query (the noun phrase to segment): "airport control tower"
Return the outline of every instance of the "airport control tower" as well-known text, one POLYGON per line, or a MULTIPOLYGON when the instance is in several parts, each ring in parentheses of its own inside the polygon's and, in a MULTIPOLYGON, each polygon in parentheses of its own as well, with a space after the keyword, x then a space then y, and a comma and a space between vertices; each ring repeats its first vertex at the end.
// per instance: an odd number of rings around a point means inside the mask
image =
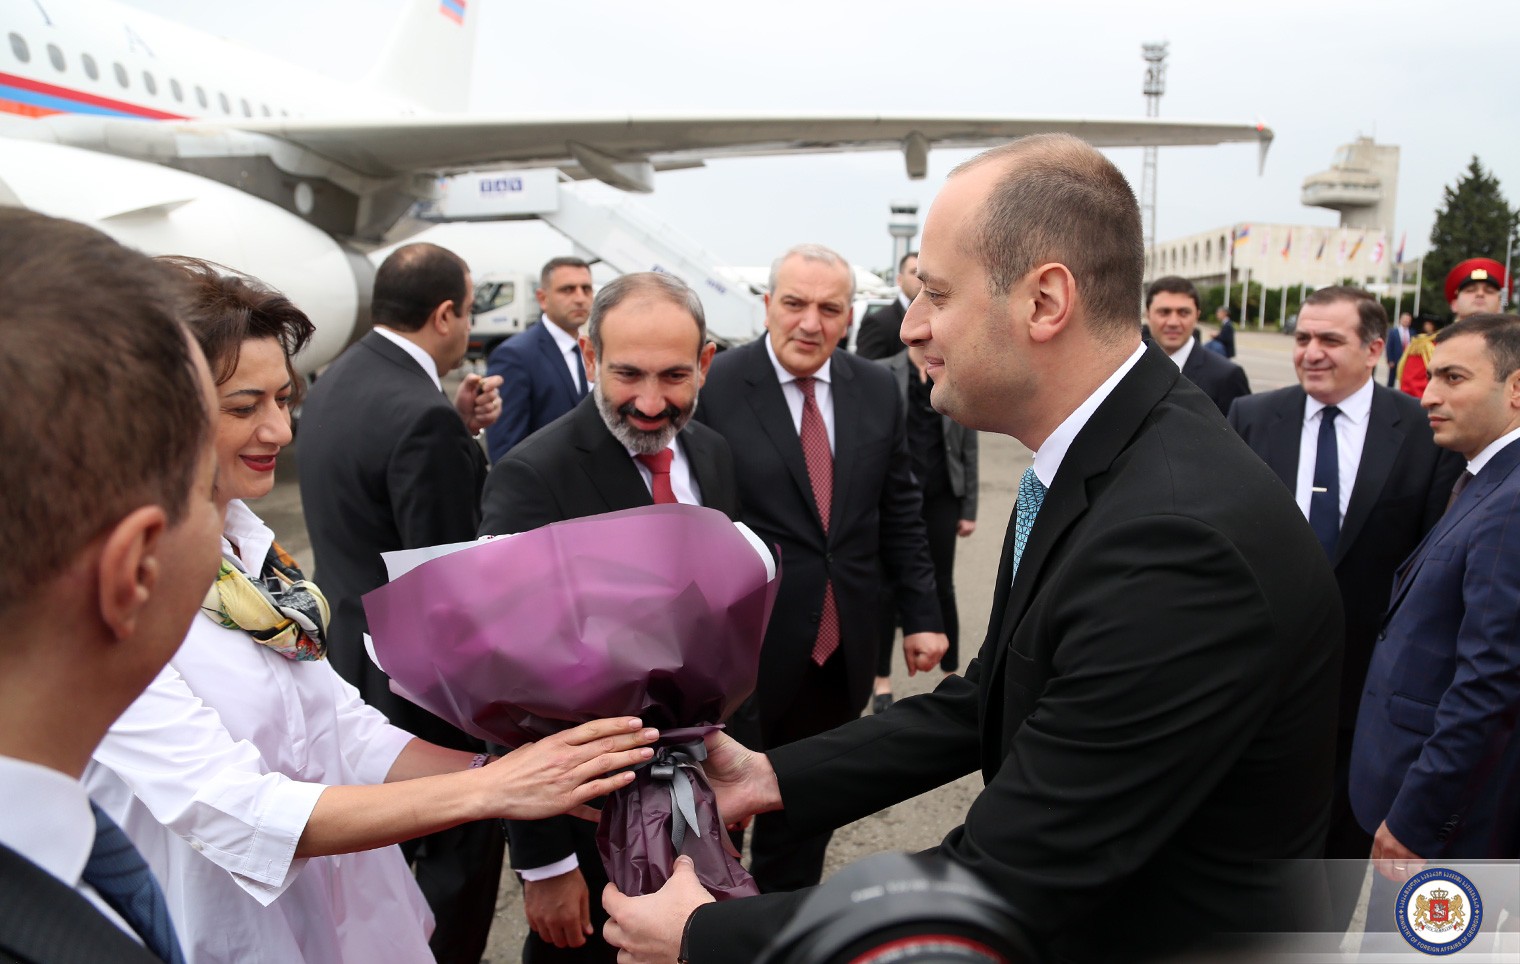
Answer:
POLYGON ((1378 145, 1369 137, 1360 137, 1353 143, 1341 146, 1330 169, 1308 176, 1302 184, 1301 201, 1304 205, 1329 208, 1340 212, 1340 228, 1381 230, 1386 238, 1394 237, 1399 154, 1398 146, 1378 145))

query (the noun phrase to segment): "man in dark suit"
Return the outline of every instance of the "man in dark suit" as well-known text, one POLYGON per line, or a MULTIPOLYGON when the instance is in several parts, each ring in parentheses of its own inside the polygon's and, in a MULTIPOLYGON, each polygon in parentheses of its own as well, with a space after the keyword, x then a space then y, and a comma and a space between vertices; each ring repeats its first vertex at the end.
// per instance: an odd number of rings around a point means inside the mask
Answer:
POLYGON ((1222 305, 1216 311, 1216 318, 1218 325, 1218 333, 1205 347, 1218 353, 1229 359, 1233 359, 1236 354, 1236 332, 1230 309, 1222 305))
POLYGON ((1437 333, 1424 400, 1436 443, 1461 455, 1468 464, 1447 511, 1397 573, 1393 596, 1366 679, 1357 722, 1351 772, 1351 803, 1364 828, 1375 835, 1371 854, 1380 876, 1375 878, 1374 905, 1429 861, 1520 857, 1520 825, 1515 807, 1520 792, 1520 596, 1520 317, 1485 313, 1459 322, 1437 333))
POLYGON ((908 307, 917 295, 921 286, 916 274, 918 256, 916 252, 909 252, 900 259, 896 279, 899 293, 893 302, 868 313, 861 323, 855 346, 856 352, 862 358, 881 360, 903 353, 905 346, 900 337, 900 329, 908 307))
MULTIPOLYGON (((910 348, 884 362, 893 375, 904 407, 907 439, 914 475, 921 488, 924 521, 942 619, 949 645, 938 667, 949 673, 959 670, 959 623, 953 576, 957 540, 975 532, 979 483, 978 434, 934 410, 929 403, 932 386, 925 371, 925 357, 920 346, 910 348)), ((890 676, 896 621, 896 587, 886 586, 881 596, 880 644, 872 704, 873 712, 883 712, 893 701, 890 676)))
MULTIPOLYGON (((724 435, 735 455, 744 521, 769 545, 780 545, 783 577, 762 650, 760 677, 753 700, 761 747, 778 746, 823 731, 858 715, 868 699, 877 660, 878 595, 883 584, 896 585, 909 671, 932 670, 947 648, 921 514, 921 499, 907 450, 903 404, 888 370, 835 348, 850 325, 854 276, 840 255, 820 245, 801 245, 774 262, 766 304, 767 336, 726 352, 714 361, 699 418, 724 435)), ((830 833, 794 835, 777 815, 762 815, 755 825, 751 871, 763 890, 787 890, 818 883, 830 833)))
MULTIPOLYGON (((485 488, 481 534, 515 533, 572 518, 670 501, 705 505, 738 519, 739 499, 729 446, 715 431, 690 420, 716 346, 706 341, 705 313, 695 293, 672 275, 645 273, 622 276, 603 288, 593 303, 582 342, 586 367, 596 384, 591 398, 517 446, 493 467, 485 488)), ((599 900, 607 879, 595 842, 595 824, 570 816, 543 821, 508 821, 512 864, 524 878, 524 904, 531 930, 523 949, 523 961, 612 961, 616 955, 600 935, 606 917, 599 900)))
POLYGON ((575 257, 557 257, 544 264, 536 297, 543 311, 540 320, 525 332, 507 340, 492 352, 488 362, 488 374, 502 377, 502 417, 486 430, 488 453, 493 464, 521 440, 575 407, 588 394, 588 383, 577 339, 588 316, 594 291, 588 263, 575 257))
MULTIPOLYGON (((1067 135, 1039 135, 979 156, 953 172, 926 219, 919 269, 924 288, 904 323, 907 342, 925 348, 935 407, 970 427, 1010 434, 1035 451, 1010 524, 986 641, 964 676, 826 734, 760 755, 722 738, 713 741, 708 768, 726 818, 773 809, 803 827, 838 826, 980 768, 987 786, 937 852, 977 873, 1008 902, 1017 921, 1053 960, 1135 960, 1164 957, 1218 932, 1313 929, 1300 915, 1319 906, 1311 861, 1320 852, 1329 800, 1341 614, 1326 560, 1283 487, 1161 353, 1142 347, 1132 316, 1144 260, 1138 204, 1120 171, 1091 147, 1067 135), (1187 920, 1185 928, 1156 927, 1158 920, 1187 920)), ((749 960, 805 895, 769 895, 708 905, 685 863, 660 893, 636 899, 608 891, 609 935, 635 963, 678 956, 695 963, 749 960)))
POLYGON ((1202 349, 1195 335, 1200 309, 1199 295, 1192 282, 1178 276, 1157 278, 1146 290, 1147 325, 1158 346, 1176 363, 1182 374, 1213 401, 1221 414, 1227 413, 1233 400, 1250 393, 1249 381, 1243 369, 1220 354, 1202 349))
POLYGON ((147 964, 183 961, 164 895, 139 854, 116 825, 92 804, 79 780, 97 743, 176 651, 216 572, 224 504, 214 500, 211 417, 218 403, 204 358, 177 317, 175 281, 151 260, 82 225, 8 207, 0 210, 0 368, 7 376, 6 402, 0 413, 0 484, 6 503, 0 519, 0 960, 28 962, 101 961, 147 964), (91 358, 87 392, 80 390, 79 359, 91 358))
MULTIPOLYGON (((1336 860, 1365 861, 1373 841, 1349 810, 1348 772, 1358 705, 1380 623, 1391 593, 1394 571, 1441 515, 1461 466, 1460 459, 1435 445, 1425 415, 1413 398, 1375 384, 1372 375, 1382 352, 1386 315, 1374 296, 1361 289, 1337 286, 1319 289, 1305 300, 1295 332, 1294 364, 1300 385, 1238 399, 1229 412, 1229 423, 1293 492, 1301 512, 1323 536, 1345 612, 1345 659, 1342 665, 1335 794, 1325 856, 1336 860)), ((1345 866, 1348 879, 1332 891, 1334 921, 1342 927, 1348 924, 1361 890, 1364 865, 1345 866)))
MULTIPOLYGON (((479 498, 487 466, 474 435, 499 414, 498 379, 466 375, 452 404, 442 393, 439 378, 462 362, 468 337, 471 282, 467 265, 453 253, 429 243, 398 247, 377 270, 372 307, 376 328, 342 354, 315 383, 303 406, 300 440, 300 491, 315 561, 315 574, 332 607, 328 655, 334 668, 394 724, 430 742, 454 749, 482 751, 485 745, 390 691, 388 678, 368 658, 361 638, 368 627, 360 597, 388 581, 381 553, 474 539, 479 519, 479 498)), ((481 820, 402 844, 437 921, 430 945, 440 962, 479 962, 494 914, 504 843, 498 824, 481 820)))

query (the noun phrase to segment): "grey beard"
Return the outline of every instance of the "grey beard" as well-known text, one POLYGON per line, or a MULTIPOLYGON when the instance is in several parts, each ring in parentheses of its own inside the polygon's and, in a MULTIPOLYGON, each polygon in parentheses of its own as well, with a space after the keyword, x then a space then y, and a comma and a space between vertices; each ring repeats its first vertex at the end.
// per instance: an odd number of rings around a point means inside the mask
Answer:
POLYGON ((663 428, 653 432, 639 430, 625 421, 623 415, 605 397, 599 380, 593 385, 592 393, 599 413, 605 425, 618 442, 635 454, 652 455, 668 448, 679 432, 690 420, 696 409, 697 398, 694 394, 691 410, 675 418, 663 428))

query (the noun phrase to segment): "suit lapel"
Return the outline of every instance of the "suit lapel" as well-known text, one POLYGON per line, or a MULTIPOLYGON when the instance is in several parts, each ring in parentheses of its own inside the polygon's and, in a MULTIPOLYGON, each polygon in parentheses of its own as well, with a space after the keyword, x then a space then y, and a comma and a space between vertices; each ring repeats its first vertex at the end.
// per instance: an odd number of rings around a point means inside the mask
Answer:
POLYGON ((1407 429, 1401 425, 1401 418, 1392 400, 1385 394, 1386 390, 1374 386, 1368 424, 1362 453, 1344 520, 1342 524, 1332 565, 1338 565, 1358 535, 1383 489, 1391 479, 1391 470, 1404 439, 1407 429))
POLYGON ((718 475, 715 455, 711 447, 705 444, 703 439, 688 426, 678 436, 678 442, 684 451, 691 471, 701 495, 702 504, 711 507, 718 507, 713 503, 718 502, 727 494, 718 492, 718 475))
POLYGON ((1302 429, 1302 422, 1306 396, 1300 387, 1284 393, 1281 402, 1273 407, 1266 431, 1266 449, 1264 460, 1291 492, 1296 492, 1302 429))
POLYGON ((652 497, 627 451, 606 427, 592 399, 588 397, 574 409, 575 429, 575 445, 587 456, 579 462, 587 476, 606 504, 606 512, 653 504, 652 497))
POLYGON ((566 361, 547 326, 553 323, 544 318, 538 323, 541 329, 538 347, 546 365, 555 373, 554 377, 565 391, 570 399, 579 401, 580 397, 579 389, 570 375, 566 361))
POLYGON ((831 365, 831 390, 835 429, 831 505, 831 521, 839 516, 838 508, 847 505, 859 443, 859 432, 863 411, 858 386, 849 368, 841 363, 837 353, 831 365))
MULTIPOLYGON (((775 447, 805 502, 809 505, 822 533, 822 526, 807 470, 799 436, 793 424, 789 408, 766 349, 763 337, 736 351, 747 351, 745 380, 752 389, 746 393, 748 402, 763 431, 775 447)), ((836 407, 836 433, 839 421, 836 407)))

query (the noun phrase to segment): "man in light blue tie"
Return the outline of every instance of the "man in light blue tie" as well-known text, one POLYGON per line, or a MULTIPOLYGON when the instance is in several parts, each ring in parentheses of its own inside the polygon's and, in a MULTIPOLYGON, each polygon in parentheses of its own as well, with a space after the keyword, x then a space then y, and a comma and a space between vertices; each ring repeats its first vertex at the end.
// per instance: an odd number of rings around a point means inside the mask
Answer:
MULTIPOLYGON (((982 154, 953 171, 925 221, 917 273, 924 287, 905 317, 902 338, 925 352, 934 408, 972 428, 1012 435, 1035 453, 1009 526, 986 639, 964 676, 831 731, 757 755, 723 736, 712 741, 707 771, 726 820, 776 810, 796 833, 839 826, 978 770, 985 787, 936 851, 975 872, 1007 901, 1026 936, 1053 960, 1129 960, 1176 957, 1224 933, 1317 930, 1316 873, 1330 797, 1342 615, 1326 557, 1286 489, 1228 427, 1216 407, 1159 348, 1144 348, 1133 318, 1144 265, 1138 204, 1122 173, 1092 147, 1068 135, 1039 135, 982 154)), ((607 892, 608 938, 636 962, 677 959, 699 964, 751 961, 806 896, 805 891, 709 904, 691 872, 681 867, 659 893, 639 898, 607 892)))
POLYGON ((183 959, 162 893, 141 857, 113 823, 94 808, 77 780, 107 728, 156 675, 179 645, 217 570, 222 510, 212 496, 214 466, 209 417, 217 402, 204 358, 177 318, 174 283, 156 263, 81 225, 14 209, 0 209, 0 360, 8 391, 0 416, 0 483, 6 502, 0 518, 0 959, 27 961, 179 962, 183 959), (81 357, 92 358, 87 375, 77 367, 81 357))

